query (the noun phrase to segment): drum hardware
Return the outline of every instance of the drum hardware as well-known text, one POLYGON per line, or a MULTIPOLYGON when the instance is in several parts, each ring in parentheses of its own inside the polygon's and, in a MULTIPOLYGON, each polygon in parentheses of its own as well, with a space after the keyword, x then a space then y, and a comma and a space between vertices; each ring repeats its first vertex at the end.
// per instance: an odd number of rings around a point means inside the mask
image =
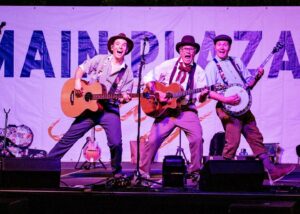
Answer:
POLYGON ((16 126, 18 125, 10 124, 8 126, 8 115, 10 111, 10 108, 7 112, 4 108, 5 118, 5 125, 3 129, 0 128, 0 156, 5 157, 27 157, 28 155, 28 149, 31 144, 33 140, 33 133, 32 131, 28 126, 24 125, 16 126))
POLYGON ((7 143, 9 142, 7 138, 7 129, 8 115, 10 111, 10 108, 7 112, 4 108, 5 118, 5 122, 3 134, 3 142, 2 147, 0 153, 0 157, 15 157, 10 150, 9 151, 8 145, 7 143))

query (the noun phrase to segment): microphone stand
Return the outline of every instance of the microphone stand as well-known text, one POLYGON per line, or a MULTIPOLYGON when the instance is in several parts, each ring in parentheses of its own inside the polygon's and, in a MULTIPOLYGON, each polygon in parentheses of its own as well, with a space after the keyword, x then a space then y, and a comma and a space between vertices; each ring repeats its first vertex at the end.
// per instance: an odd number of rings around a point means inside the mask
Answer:
POLYGON ((135 177, 136 175, 135 185, 139 187, 143 187, 142 182, 143 181, 145 181, 149 183, 154 183, 160 185, 161 185, 159 182, 153 181, 149 179, 145 178, 142 177, 140 170, 140 139, 141 119, 141 90, 142 72, 143 68, 145 65, 145 51, 146 41, 148 41, 148 39, 146 36, 144 39, 142 52, 138 78, 137 92, 138 96, 138 127, 137 138, 136 142, 137 146, 136 153, 137 151, 136 160, 137 158, 136 168, 136 172, 135 177))
POLYGON ((140 163, 139 165, 140 159, 140 135, 141 117, 141 84, 142 72, 143 68, 145 65, 145 49, 147 38, 146 36, 143 40, 143 47, 142 52, 141 59, 138 76, 137 95, 138 93, 138 122, 137 141, 137 159, 136 172, 137 180, 139 183, 141 176, 141 174, 139 169, 140 167, 140 163))
POLYGON ((142 52, 141 59, 138 76, 138 83, 137 87, 138 101, 138 123, 137 142, 137 159, 136 172, 135 177, 136 175, 135 185, 143 188, 142 181, 145 181, 149 183, 154 183, 160 185, 161 185, 159 182, 153 181, 149 179, 145 178, 143 178, 140 172, 140 135, 141 117, 141 84, 142 70, 145 65, 145 56, 144 52, 145 52, 146 41, 148 41, 148 39, 146 36, 143 40, 143 47, 142 52))

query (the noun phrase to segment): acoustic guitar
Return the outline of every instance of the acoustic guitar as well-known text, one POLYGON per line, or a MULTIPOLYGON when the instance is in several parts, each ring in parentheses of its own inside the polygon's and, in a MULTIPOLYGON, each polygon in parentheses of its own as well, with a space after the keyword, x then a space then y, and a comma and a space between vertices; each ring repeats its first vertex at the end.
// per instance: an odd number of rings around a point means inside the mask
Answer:
MULTIPOLYGON (((90 84, 89 85, 87 81, 81 80, 81 84, 84 92, 83 96, 79 97, 75 95, 74 87, 75 83, 75 78, 70 78, 72 79, 67 80, 63 86, 61 93, 61 107, 64 114, 69 117, 76 117, 86 110, 90 110, 94 112, 103 108, 99 102, 96 101, 100 100, 104 100, 122 98, 122 94, 107 94, 105 87, 97 82, 90 84)), ((133 98, 138 96, 137 92, 128 94, 133 98)), ((141 95, 147 100, 147 94, 141 95)))
POLYGON ((180 104, 180 98, 184 97, 184 96, 196 93, 200 93, 202 91, 206 89, 214 91, 223 90, 225 89, 223 85, 219 84, 214 85, 201 88, 193 89, 188 90, 184 91, 181 86, 177 83, 173 83, 168 86, 166 86, 160 82, 156 82, 154 83, 156 91, 157 90, 166 93, 166 98, 168 98, 169 99, 165 102, 161 102, 160 103, 158 94, 156 94, 150 91, 148 87, 144 89, 143 93, 148 94, 147 98, 143 97, 141 97, 141 105, 142 109, 146 115, 156 118, 161 116, 169 109, 176 109, 180 104))

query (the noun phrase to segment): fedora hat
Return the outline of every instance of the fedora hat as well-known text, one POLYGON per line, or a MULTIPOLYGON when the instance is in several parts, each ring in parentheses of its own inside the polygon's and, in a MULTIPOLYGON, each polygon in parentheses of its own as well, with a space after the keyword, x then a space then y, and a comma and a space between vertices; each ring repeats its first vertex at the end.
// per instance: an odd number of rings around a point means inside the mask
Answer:
POLYGON ((230 46, 232 44, 232 40, 230 36, 223 34, 216 36, 213 41, 214 41, 214 45, 215 44, 219 41, 227 41, 229 44, 230 46))
POLYGON ((132 40, 127 37, 126 36, 124 33, 120 33, 120 34, 113 36, 108 40, 107 47, 110 53, 112 53, 111 46, 117 38, 118 39, 122 39, 126 40, 127 44, 127 50, 126 55, 130 53, 133 48, 134 45, 132 40))
POLYGON ((180 47, 187 45, 193 46, 196 50, 196 54, 198 53, 200 49, 200 45, 197 43, 195 41, 194 37, 190 35, 185 35, 184 37, 183 35, 181 42, 178 42, 176 45, 176 50, 179 54, 179 51, 180 47))

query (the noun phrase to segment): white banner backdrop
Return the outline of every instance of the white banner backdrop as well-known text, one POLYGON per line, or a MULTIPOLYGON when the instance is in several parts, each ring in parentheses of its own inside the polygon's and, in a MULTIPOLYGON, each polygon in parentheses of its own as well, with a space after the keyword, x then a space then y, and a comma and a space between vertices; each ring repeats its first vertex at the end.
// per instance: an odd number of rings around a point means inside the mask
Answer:
MULTIPOLYGON (((136 77, 139 69, 143 37, 149 37, 146 48, 146 64, 142 75, 163 61, 178 55, 175 50, 176 43, 180 41, 183 35, 192 34, 201 46, 201 50, 194 60, 204 68, 214 55, 212 38, 218 34, 228 34, 234 38, 231 55, 241 57, 249 69, 255 70, 269 54, 277 42, 284 42, 284 48, 274 55, 265 67, 265 74, 252 93, 253 99, 252 110, 256 116, 257 122, 266 143, 279 143, 281 150, 281 162, 297 163, 295 148, 300 142, 300 111, 299 107, 300 69, 298 57, 300 41, 300 7, 24 7, 0 6, 0 20, 7 22, 0 36, 0 91, 1 95, 0 110, 0 128, 4 128, 5 114, 2 109, 9 110, 8 123, 19 126, 23 124, 31 128, 34 134, 34 139, 31 148, 49 151, 69 127, 73 119, 65 116, 61 111, 60 102, 61 89, 65 81, 74 75, 74 70, 83 60, 98 53, 107 54, 106 43, 109 37, 123 32, 134 40, 135 46, 131 54, 127 56, 126 60, 133 70, 136 77)), ((130 161, 130 141, 137 139, 137 99, 121 107, 123 139, 123 161, 130 161)), ((208 154, 210 140, 215 133, 223 129, 215 113, 215 101, 210 101, 198 106, 198 110, 204 133, 204 155, 208 154)), ((179 141, 177 131, 167 139, 159 151, 157 160, 161 161, 166 154, 175 154, 179 141)), ((102 161, 109 161, 109 153, 105 135, 99 126, 97 127, 96 138, 102 150, 102 161)), ((86 137, 80 139, 64 157, 62 161, 77 161, 86 137)), ((146 136, 154 119, 141 115, 141 136, 146 136)), ((185 153, 189 157, 188 143, 183 135, 182 142, 185 153)), ((251 154, 250 148, 242 138, 241 146, 251 154)))

